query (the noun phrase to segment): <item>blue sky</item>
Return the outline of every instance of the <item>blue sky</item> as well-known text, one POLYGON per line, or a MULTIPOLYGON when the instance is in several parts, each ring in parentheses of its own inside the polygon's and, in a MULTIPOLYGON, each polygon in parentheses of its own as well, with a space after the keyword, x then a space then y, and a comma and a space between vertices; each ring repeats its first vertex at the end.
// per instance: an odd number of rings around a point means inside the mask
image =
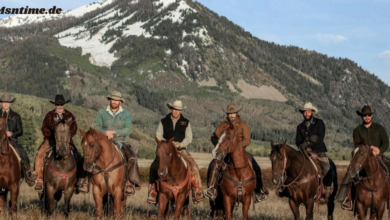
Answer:
MULTIPOLYGON (((346 58, 353 60, 365 69, 374 74, 390 85, 390 0, 197 0, 202 4, 219 14, 224 16, 261 39, 284 45, 292 45, 326 54, 330 56, 346 58)), ((2 0, 2 6, 11 7, 20 7, 24 6, 49 8, 55 5, 65 10, 75 8, 93 2, 89 0, 74 0, 60 1, 36 0, 32 1, 20 0, 2 0)), ((0 18, 6 16, 0 14, 0 18)))

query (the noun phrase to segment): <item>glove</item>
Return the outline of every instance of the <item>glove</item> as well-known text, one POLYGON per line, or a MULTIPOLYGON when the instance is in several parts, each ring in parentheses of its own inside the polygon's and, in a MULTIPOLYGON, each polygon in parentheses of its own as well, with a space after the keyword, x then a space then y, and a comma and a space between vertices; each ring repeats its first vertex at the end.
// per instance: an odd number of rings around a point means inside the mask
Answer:
POLYGON ((310 140, 309 141, 314 143, 317 142, 318 142, 318 136, 316 135, 312 135, 311 137, 310 135, 310 140))
POLYGON ((182 149, 182 147, 181 143, 173 141, 174 142, 172 142, 177 149, 178 150, 180 150, 181 147, 182 149))
POLYGON ((305 142, 298 146, 298 147, 301 151, 305 151, 308 146, 308 144, 309 143, 305 142))

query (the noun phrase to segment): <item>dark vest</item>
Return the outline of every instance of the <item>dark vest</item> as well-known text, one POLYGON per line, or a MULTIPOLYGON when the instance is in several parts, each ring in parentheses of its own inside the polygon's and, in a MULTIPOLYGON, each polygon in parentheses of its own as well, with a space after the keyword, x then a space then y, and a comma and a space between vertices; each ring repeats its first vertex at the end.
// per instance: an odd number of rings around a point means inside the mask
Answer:
POLYGON ((177 121, 175 126, 175 130, 173 130, 173 122, 171 118, 171 113, 164 118, 160 120, 163 126, 163 136, 165 140, 169 140, 173 137, 174 137, 174 141, 178 142, 182 142, 185 137, 185 132, 189 122, 189 120, 180 115, 180 117, 177 121))

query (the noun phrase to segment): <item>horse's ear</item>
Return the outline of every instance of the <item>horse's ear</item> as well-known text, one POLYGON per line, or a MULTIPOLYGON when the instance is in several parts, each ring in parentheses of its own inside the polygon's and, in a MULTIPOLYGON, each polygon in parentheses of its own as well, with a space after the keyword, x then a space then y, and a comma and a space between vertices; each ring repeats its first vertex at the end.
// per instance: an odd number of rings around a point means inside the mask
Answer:
POLYGON ((161 141, 155 136, 155 140, 158 145, 159 145, 161 141))
POLYGON ((367 145, 365 138, 362 138, 362 143, 365 145, 367 145))
POLYGON ((80 132, 83 138, 84 137, 85 139, 86 132, 82 131, 84 130, 79 129, 80 132))
POLYGON ((174 137, 173 137, 167 141, 170 143, 172 143, 174 139, 174 137))
POLYGON ((89 131, 91 135, 95 134, 95 131, 91 126, 89 131))
POLYGON ((56 117, 54 117, 54 120, 55 124, 59 124, 57 123, 61 120, 56 117))
POLYGON ((69 118, 65 121, 67 125, 70 125, 72 122, 72 118, 69 118))

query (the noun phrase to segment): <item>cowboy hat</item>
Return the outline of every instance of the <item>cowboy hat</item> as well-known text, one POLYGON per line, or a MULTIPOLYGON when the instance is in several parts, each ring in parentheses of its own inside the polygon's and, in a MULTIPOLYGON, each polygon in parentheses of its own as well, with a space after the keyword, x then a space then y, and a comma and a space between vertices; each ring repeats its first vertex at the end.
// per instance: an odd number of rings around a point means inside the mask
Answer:
POLYGON ((185 105, 183 108, 183 105, 181 101, 180 100, 176 100, 171 104, 172 103, 167 103, 168 108, 173 109, 180 110, 180 111, 187 108, 186 107, 185 105))
POLYGON ((239 113, 237 112, 241 111, 242 108, 238 109, 237 108, 234 104, 229 104, 227 107, 227 108, 226 112, 223 108, 222 110, 227 114, 234 113, 239 113))
POLYGON ((69 100, 65 101, 65 99, 63 95, 61 94, 59 94, 55 96, 55 100, 53 101, 49 101, 53 104, 58 105, 63 105, 71 101, 69 100))
POLYGON ((121 95, 121 93, 117 91, 114 91, 111 95, 106 97, 108 100, 114 100, 121 101, 123 103, 125 102, 121 95))
POLYGON ((4 93, 0 98, 0 102, 12 103, 17 99, 15 98, 11 98, 11 95, 8 93, 4 93))
POLYGON ((318 112, 317 108, 313 106, 311 102, 308 102, 304 104, 303 108, 302 108, 298 110, 302 113, 305 113, 303 112, 307 110, 311 110, 315 113, 314 114, 318 113, 318 112))
POLYGON ((360 116, 365 115, 374 114, 374 113, 369 105, 366 105, 362 107, 361 112, 360 111, 356 111, 356 113, 360 116))

